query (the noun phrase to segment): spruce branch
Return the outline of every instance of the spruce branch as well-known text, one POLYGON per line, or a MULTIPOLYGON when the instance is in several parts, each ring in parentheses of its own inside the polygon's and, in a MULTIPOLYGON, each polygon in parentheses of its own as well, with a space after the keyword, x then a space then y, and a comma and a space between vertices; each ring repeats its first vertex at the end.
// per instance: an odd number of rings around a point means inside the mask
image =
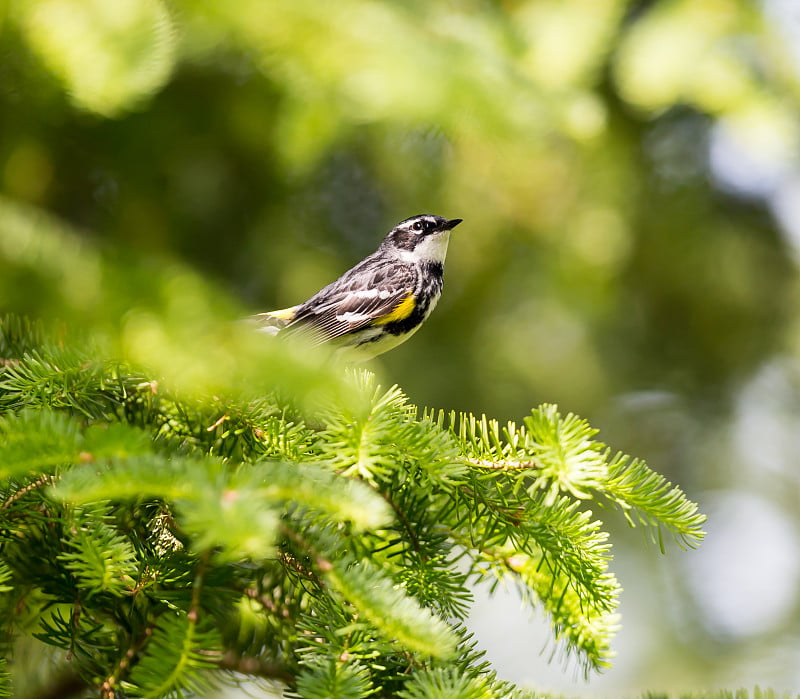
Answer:
POLYGON ((595 500, 620 508, 630 522, 668 531, 689 546, 701 540, 702 517, 683 493, 635 459, 610 453, 585 421, 546 405, 535 410, 519 425, 466 415, 419 412, 397 386, 383 391, 368 371, 349 371, 349 395, 325 392, 324 407, 277 392, 185 395, 169 388, 170 380, 63 342, 50 344, 41 331, 18 320, 0 321, 0 347, 7 355, 0 367, 0 587, 5 636, 10 649, 23 626, 37 626, 36 639, 66 652, 83 681, 101 688, 106 696, 169 696, 200 691, 218 674, 234 670, 285 681, 298 696, 466 696, 507 697, 513 689, 497 680, 459 624, 471 609, 473 584, 514 584, 529 607, 546 610, 558 645, 579 659, 585 670, 607 667, 620 586, 608 569, 612 553, 606 532, 587 506, 595 500))
POLYGON ((318 661, 307 663, 298 675, 296 685, 297 691, 289 695, 305 699, 330 699, 334 697, 340 697, 350 699, 364 699, 373 694, 374 689, 368 669, 356 661, 338 661, 333 658, 326 661, 318 661))
MULTIPOLYGON (((206 623, 201 623, 197 609, 193 608, 187 613, 164 614, 143 648, 143 656, 133 668, 128 679, 120 682, 120 686, 131 696, 148 697, 161 697, 180 692, 202 693, 210 687, 210 675, 208 671, 216 667, 221 656, 221 641, 217 631, 206 623)), ((114 699, 113 687, 107 699, 114 699)))
POLYGON ((661 527, 669 531, 682 546, 693 548, 700 544, 704 536, 702 527, 707 518, 698 510, 697 505, 686 498, 682 490, 652 470, 642 461, 617 452, 609 461, 609 479, 605 488, 605 495, 622 510, 632 527, 637 522, 655 528, 662 553, 664 548, 661 536, 661 527))
POLYGON ((679 488, 673 486, 643 462, 620 453, 612 456, 606 445, 593 439, 598 432, 585 421, 572 414, 562 417, 554 405, 542 405, 525 418, 523 427, 509 421, 503 428, 497 421, 483 416, 479 419, 472 415, 440 412, 429 414, 440 428, 452 432, 460 442, 464 451, 463 460, 472 467, 508 474, 516 489, 525 489, 533 498, 538 489, 545 493, 545 503, 553 504, 562 492, 578 500, 609 500, 621 509, 631 527, 638 523, 653 528, 663 549, 660 533, 661 526, 671 532, 680 544, 691 547, 699 544, 703 537, 702 527, 705 518, 679 488))
POLYGON ((7 666, 7 662, 5 658, 0 658, 0 697, 11 697, 13 692, 11 677, 7 666))
POLYGON ((490 699, 496 695, 490 683, 485 678, 465 676, 454 668, 437 667, 417 673, 397 695, 401 699, 449 699, 457 697, 461 699, 490 699))
POLYGON ((93 506, 78 508, 68 516, 68 532, 64 540, 65 550, 58 558, 75 577, 88 597, 98 594, 109 594, 119 597, 130 594, 137 588, 138 564, 132 544, 117 531, 106 507, 100 503, 93 506))
POLYGON ((356 560, 350 556, 331 562, 331 567, 325 574, 326 580, 368 620, 383 632, 387 638, 393 638, 407 648, 430 656, 445 658, 452 656, 456 645, 456 639, 448 625, 396 587, 393 581, 385 576, 380 569, 368 560, 356 560))
POLYGON ((540 489, 546 493, 545 504, 553 504, 561 493, 568 493, 578 499, 590 498, 590 491, 602 488, 608 476, 608 468, 601 446, 591 439, 598 432, 584 420, 571 413, 562 418, 556 406, 545 404, 534 410, 524 421, 527 431, 519 433, 519 440, 512 431, 510 439, 535 455, 539 468, 535 478, 528 488, 529 495, 540 489))
POLYGON ((28 494, 37 489, 52 485, 56 482, 57 477, 49 474, 40 476, 32 481, 8 494, 8 497, 0 503, 0 512, 9 509, 18 501, 23 498, 28 494))

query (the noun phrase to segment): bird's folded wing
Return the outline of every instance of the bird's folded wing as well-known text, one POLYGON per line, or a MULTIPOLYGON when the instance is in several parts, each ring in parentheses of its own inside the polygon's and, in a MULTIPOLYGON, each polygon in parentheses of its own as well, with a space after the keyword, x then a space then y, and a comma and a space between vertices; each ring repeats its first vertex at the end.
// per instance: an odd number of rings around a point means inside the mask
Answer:
POLYGON ((396 270, 388 276, 383 270, 377 269, 366 279, 363 274, 349 279, 343 278, 323 290, 300 306, 287 326, 286 331, 293 333, 309 333, 317 343, 331 340, 369 325, 376 325, 406 318, 413 312, 415 306, 413 292, 415 282, 414 271, 410 269, 399 275, 396 270))

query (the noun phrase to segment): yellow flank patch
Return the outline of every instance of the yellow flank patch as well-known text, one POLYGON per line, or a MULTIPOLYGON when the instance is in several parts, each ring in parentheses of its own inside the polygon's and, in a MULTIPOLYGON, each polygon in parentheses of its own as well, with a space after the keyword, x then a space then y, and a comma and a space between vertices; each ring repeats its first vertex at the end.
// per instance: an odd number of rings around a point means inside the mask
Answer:
POLYGON ((295 317, 296 307, 291 307, 289 308, 276 310, 263 314, 280 320, 291 320, 295 317))
POLYGON ((375 326, 403 320, 409 317, 415 308, 416 304, 414 294, 410 294, 396 305, 392 311, 374 321, 375 326))

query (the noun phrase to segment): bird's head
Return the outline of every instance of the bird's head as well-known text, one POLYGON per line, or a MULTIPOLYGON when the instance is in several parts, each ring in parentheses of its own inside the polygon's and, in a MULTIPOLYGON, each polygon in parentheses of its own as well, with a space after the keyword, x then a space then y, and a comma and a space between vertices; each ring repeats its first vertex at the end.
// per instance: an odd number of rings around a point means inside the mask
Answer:
POLYGON ((388 234, 383 242, 382 247, 394 251, 402 257, 411 260, 421 262, 444 262, 448 246, 450 231, 462 221, 462 219, 449 219, 439 216, 427 214, 412 217, 398 223, 388 234))

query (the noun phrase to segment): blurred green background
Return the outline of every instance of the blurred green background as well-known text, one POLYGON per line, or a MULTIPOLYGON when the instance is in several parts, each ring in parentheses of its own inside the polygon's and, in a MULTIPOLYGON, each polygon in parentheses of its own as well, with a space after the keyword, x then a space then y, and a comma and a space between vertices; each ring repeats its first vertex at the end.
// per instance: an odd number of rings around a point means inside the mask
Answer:
POLYGON ((420 212, 464 218, 450 245, 444 297, 429 323, 410 342, 371 365, 386 382, 400 384, 418 404, 518 419, 542 401, 588 417, 611 446, 636 454, 680 484, 710 516, 707 542, 700 550, 663 556, 611 516, 617 549, 615 571, 625 587, 616 668, 585 683, 571 665, 549 664, 546 626, 519 613, 513 593, 481 602, 471 623, 502 677, 545 689, 588 695, 755 685, 800 692, 800 408, 800 4, 795 0, 533 0, 483 1, 293 0, 7 0, 0 4, 0 308, 63 321, 114 337, 140 305, 178 315, 241 314, 299 303, 373 249, 393 223, 420 212), (202 285, 193 308, 171 307, 175 287, 202 285))

